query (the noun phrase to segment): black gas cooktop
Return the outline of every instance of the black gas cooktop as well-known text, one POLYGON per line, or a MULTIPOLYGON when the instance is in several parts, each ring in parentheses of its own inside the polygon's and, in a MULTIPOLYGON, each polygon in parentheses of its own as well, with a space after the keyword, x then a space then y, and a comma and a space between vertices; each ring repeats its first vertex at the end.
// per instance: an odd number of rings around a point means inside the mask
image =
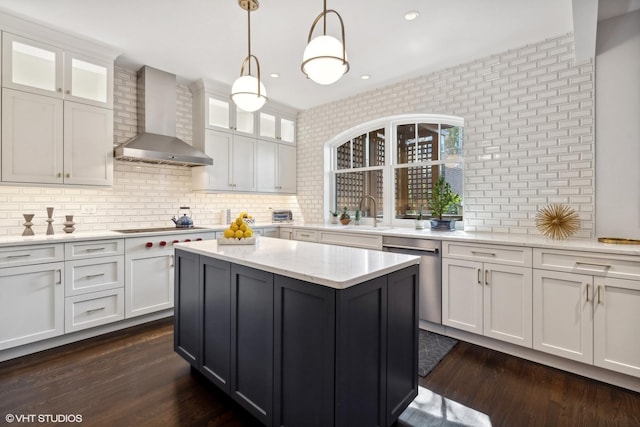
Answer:
POLYGON ((187 227, 189 228, 183 227, 181 228, 177 227, 158 227, 156 228, 140 228, 132 229, 112 230, 115 232, 127 234, 143 233, 158 232, 182 232, 190 230, 206 229, 206 227, 187 227))

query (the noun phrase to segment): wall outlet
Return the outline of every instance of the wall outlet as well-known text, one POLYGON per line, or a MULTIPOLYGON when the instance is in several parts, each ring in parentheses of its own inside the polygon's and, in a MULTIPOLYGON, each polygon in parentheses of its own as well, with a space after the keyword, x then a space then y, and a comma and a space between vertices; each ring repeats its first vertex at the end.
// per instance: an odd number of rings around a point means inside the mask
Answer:
POLYGON ((96 214, 97 212, 97 210, 95 205, 82 205, 81 209, 81 213, 84 214, 96 214))

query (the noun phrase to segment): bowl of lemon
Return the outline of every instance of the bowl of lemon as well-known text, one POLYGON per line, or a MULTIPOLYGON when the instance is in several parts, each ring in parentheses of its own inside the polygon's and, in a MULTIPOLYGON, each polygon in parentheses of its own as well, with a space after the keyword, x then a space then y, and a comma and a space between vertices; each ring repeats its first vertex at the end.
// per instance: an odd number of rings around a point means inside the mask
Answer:
POLYGON ((255 244, 257 240, 256 236, 254 236, 253 232, 247 220, 252 220, 251 215, 245 212, 241 212, 239 216, 229 224, 229 226, 217 240, 219 244, 236 244, 234 245, 243 244, 255 244))

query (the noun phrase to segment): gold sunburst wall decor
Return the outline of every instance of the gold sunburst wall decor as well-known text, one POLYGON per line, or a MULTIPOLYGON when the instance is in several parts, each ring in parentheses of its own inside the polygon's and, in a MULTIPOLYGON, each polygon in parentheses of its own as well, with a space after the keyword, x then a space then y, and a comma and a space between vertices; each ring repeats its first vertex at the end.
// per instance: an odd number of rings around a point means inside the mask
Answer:
POLYGON ((580 221, 578 214, 570 207, 566 205, 557 203, 552 203, 539 210, 536 215, 535 220, 535 224, 539 231, 545 236, 554 239, 566 239, 575 233, 579 229, 580 221))

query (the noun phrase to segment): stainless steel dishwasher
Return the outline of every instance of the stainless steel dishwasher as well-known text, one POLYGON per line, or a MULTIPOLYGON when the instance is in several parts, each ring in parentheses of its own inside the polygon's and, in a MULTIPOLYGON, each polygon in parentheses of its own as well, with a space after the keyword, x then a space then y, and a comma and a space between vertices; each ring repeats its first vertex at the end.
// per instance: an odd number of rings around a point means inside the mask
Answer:
POLYGON ((383 251, 420 256, 419 277, 419 305, 420 319, 439 324, 442 324, 441 275, 441 261, 440 257, 441 247, 441 241, 437 240, 429 240, 414 238, 383 236, 383 251))

